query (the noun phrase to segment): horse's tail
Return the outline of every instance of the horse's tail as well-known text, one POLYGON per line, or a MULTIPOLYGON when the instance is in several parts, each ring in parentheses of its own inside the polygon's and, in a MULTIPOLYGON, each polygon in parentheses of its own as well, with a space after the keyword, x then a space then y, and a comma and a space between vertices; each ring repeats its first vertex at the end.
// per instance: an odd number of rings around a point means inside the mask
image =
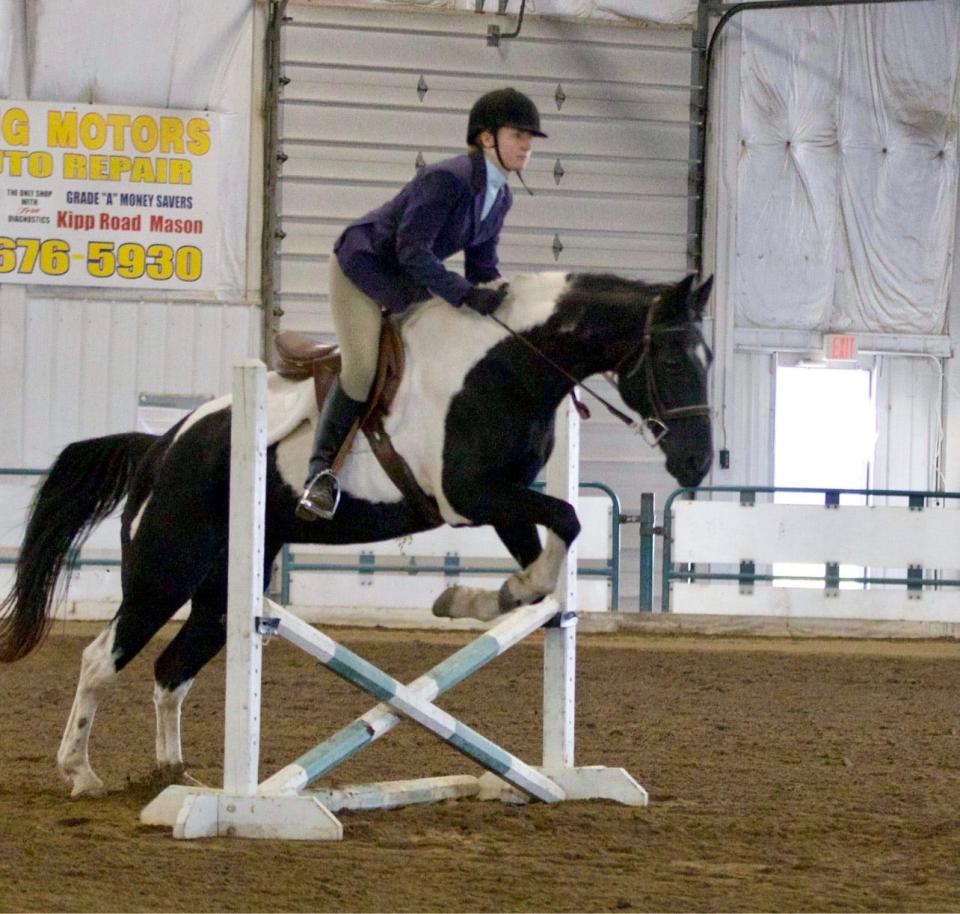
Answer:
POLYGON ((126 433, 90 439, 69 444, 60 454, 34 497, 24 538, 15 569, 15 581, 10 592, 0 605, 0 662, 12 662, 25 656, 42 642, 51 624, 51 608, 55 598, 57 581, 62 570, 69 572, 76 564, 80 548, 95 527, 113 511, 126 495, 138 465, 148 450, 157 440, 157 436, 141 433, 126 433))

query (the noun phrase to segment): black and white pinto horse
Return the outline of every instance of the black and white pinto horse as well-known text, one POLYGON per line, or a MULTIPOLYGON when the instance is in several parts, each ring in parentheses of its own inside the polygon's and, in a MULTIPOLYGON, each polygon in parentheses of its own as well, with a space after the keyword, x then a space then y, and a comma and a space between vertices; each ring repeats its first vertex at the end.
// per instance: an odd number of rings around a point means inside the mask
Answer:
MULTIPOLYGON (((692 276, 677 284, 651 284, 604 275, 544 274, 516 276, 495 320, 433 299, 408 313, 402 327, 407 367, 385 428, 425 492, 435 499, 444 522, 455 525, 492 525, 520 567, 497 591, 451 587, 434 604, 438 615, 487 619, 553 593, 564 554, 581 529, 574 509, 565 502, 530 488, 553 448, 555 411, 577 380, 612 371, 624 402, 658 432, 668 471, 684 486, 698 485, 712 462, 711 420, 707 406, 707 371, 711 357, 699 327, 711 282, 695 289, 692 276), (547 529, 547 544, 542 548, 536 526, 547 529)), ((159 768, 171 779, 183 773, 179 711, 196 674, 225 644, 230 408, 228 397, 201 407, 164 435, 119 434, 72 443, 62 451, 35 496, 10 595, 0 605, 0 660, 10 662, 26 655, 43 640, 58 593, 57 581, 90 531, 126 498, 122 516, 122 601, 112 622, 83 652, 77 692, 58 753, 58 765, 74 796, 101 793, 104 787, 89 763, 88 742, 97 703, 104 689, 179 608, 191 602, 189 617, 155 662, 156 755, 159 768)), ((432 525, 400 495, 360 437, 342 469, 342 501, 333 521, 298 521, 294 510, 313 439, 316 407, 305 422, 268 446, 265 539, 266 571, 284 543, 360 543, 411 535, 432 525)), ((271 376, 274 395, 293 384, 271 376)))

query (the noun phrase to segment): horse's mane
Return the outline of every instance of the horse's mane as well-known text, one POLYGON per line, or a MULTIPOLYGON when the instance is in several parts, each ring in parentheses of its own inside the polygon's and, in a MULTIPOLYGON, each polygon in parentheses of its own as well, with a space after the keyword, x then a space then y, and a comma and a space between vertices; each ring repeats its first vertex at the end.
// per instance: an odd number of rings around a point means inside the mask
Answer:
MULTIPOLYGON (((543 321, 557 309, 562 309, 565 303, 575 304, 578 309, 605 306, 623 307, 632 312, 655 303, 656 299, 665 289, 665 284, 632 279, 611 273, 572 273, 560 271, 532 271, 514 274, 504 277, 512 288, 506 302, 513 305, 507 320, 519 329, 527 320, 543 321)), ((438 298, 430 298, 413 306, 401 315, 393 317, 401 328, 409 327, 420 317, 439 307, 450 308, 446 302, 438 298)))
POLYGON ((660 289, 662 284, 648 282, 643 280, 626 278, 613 273, 571 273, 568 277, 572 291, 581 294, 585 293, 608 297, 622 295, 628 295, 635 298, 646 293, 654 293, 660 289))

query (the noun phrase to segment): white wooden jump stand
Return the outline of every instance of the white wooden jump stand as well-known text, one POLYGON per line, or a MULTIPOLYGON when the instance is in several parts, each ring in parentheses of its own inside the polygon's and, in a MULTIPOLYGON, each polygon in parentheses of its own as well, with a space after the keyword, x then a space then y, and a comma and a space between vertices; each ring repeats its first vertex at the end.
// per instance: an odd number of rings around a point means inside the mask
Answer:
MULTIPOLYGON (((576 554, 572 549, 562 573, 559 597, 512 611, 489 630, 406 687, 263 596, 263 558, 266 445, 266 370, 262 363, 252 359, 234 368, 227 642, 226 702, 223 789, 173 785, 162 792, 140 814, 144 824, 171 826, 175 838, 226 836, 295 839, 341 839, 343 831, 336 811, 381 808, 470 796, 515 802, 602 798, 638 806, 647 805, 647 793, 624 769, 574 766, 576 554), (339 675, 381 700, 376 707, 263 782, 259 781, 261 653, 265 635, 284 636, 339 675), (543 765, 534 768, 511 755, 433 704, 436 697, 551 620, 544 640, 543 765), (351 786, 332 790, 308 790, 308 785, 393 728, 404 716, 420 724, 487 769, 484 776, 452 776, 351 786)), ((575 414, 564 406, 558 421, 556 454, 548 468, 547 491, 574 503, 578 491, 578 431, 575 414)))

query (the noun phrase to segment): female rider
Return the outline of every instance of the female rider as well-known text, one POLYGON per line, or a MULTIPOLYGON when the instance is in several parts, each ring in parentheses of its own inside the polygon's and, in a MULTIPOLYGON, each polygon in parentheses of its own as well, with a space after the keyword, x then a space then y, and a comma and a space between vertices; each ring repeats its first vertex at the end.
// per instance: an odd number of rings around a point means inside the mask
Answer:
POLYGON ((511 87, 483 94, 470 109, 467 133, 468 153, 426 167, 390 201, 349 225, 336 242, 330 264, 329 291, 332 317, 341 352, 342 370, 322 406, 307 481, 295 513, 303 520, 333 517, 339 501, 340 485, 331 467, 352 425, 361 416, 377 367, 382 309, 396 314, 431 296, 439 296, 455 307, 466 306, 484 315, 494 312, 506 295, 506 283, 492 289, 479 285, 499 279, 497 245, 504 219, 513 201, 507 182, 510 172, 521 172, 530 155, 534 138, 542 136, 538 109, 528 97, 511 87), (465 277, 447 270, 441 261, 462 250, 465 255, 465 277))

